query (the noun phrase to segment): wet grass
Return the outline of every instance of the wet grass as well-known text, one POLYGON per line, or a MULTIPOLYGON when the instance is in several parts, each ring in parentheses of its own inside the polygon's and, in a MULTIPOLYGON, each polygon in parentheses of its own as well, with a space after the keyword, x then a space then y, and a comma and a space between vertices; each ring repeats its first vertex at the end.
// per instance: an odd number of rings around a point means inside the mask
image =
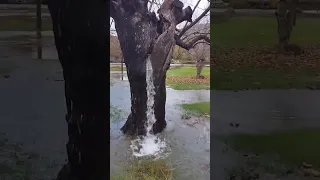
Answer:
POLYGON ((211 25, 211 35, 214 40, 211 45, 211 61, 213 69, 212 74, 212 89, 223 90, 263 89, 291 89, 289 88, 304 89, 308 88, 315 89, 320 88, 319 75, 316 73, 310 73, 319 70, 320 38, 320 34, 318 33, 320 29, 320 25, 315 23, 319 20, 316 18, 298 18, 297 23, 293 30, 290 43, 299 45, 305 50, 305 54, 301 56, 295 56, 290 54, 286 55, 280 55, 276 53, 276 44, 278 43, 277 28, 277 20, 273 17, 235 17, 227 21, 211 25))
POLYGON ((118 122, 119 122, 123 120, 122 117, 122 110, 119 108, 115 106, 111 105, 110 106, 110 118, 111 122, 115 123, 118 122))
POLYGON ((23 153, 22 150, 21 145, 15 143, 11 143, 5 138, 1 135, 0 140, 0 179, 6 180, 7 179, 22 179, 26 180, 30 179, 34 179, 32 169, 32 165, 30 161, 30 159, 31 159, 35 158, 29 153, 23 153))
POLYGON ((201 103, 187 104, 182 104, 182 108, 187 111, 192 112, 198 115, 202 115, 201 116, 204 114, 210 114, 210 102, 199 102, 201 103))
MULTIPOLYGON (((273 45, 278 42, 277 31, 277 22, 275 17, 234 17, 228 21, 221 23, 211 24, 211 38, 215 40, 210 44, 214 46, 237 47, 242 47, 256 45, 260 46, 273 45)), ((292 37, 290 40, 291 43, 302 45, 319 44, 320 40, 320 34, 318 33, 320 30, 320 23, 316 23, 320 20, 316 18, 298 18, 296 26, 293 28, 292 37)))
MULTIPOLYGON (((36 20, 34 17, 28 16, 1 16, 0 19, 1 24, 0 29, 0 31, 36 31, 36 20)), ((44 31, 48 30, 52 30, 52 25, 50 17, 45 17, 47 18, 43 18, 42 23, 42 30, 44 31)))
MULTIPOLYGON (((179 67, 181 68, 169 69, 167 72, 167 76, 177 76, 181 77, 190 76, 196 76, 196 71, 197 73, 196 67, 179 67)), ((209 77, 210 75, 210 68, 208 67, 204 67, 201 73, 201 75, 206 76, 204 77, 209 77)))
POLYGON ((210 68, 206 67, 204 67, 201 74, 205 78, 201 79, 197 79, 196 76, 196 67, 180 67, 182 68, 177 68, 168 70, 167 73, 167 85, 172 88, 176 90, 203 90, 201 89, 209 90, 210 88, 210 68))
POLYGON ((174 169, 171 164, 172 163, 169 163, 165 160, 155 160, 157 161, 151 160, 139 160, 141 161, 136 161, 132 164, 128 164, 126 168, 126 172, 121 174, 111 175, 110 178, 112 180, 172 180, 176 179, 174 173, 174 169))
POLYGON ((309 129, 307 130, 298 130, 286 132, 280 132, 267 134, 257 135, 247 135, 243 134, 230 136, 225 139, 226 143, 228 144, 237 151, 248 154, 256 154, 260 156, 267 157, 276 161, 291 166, 300 166, 303 162, 311 164, 316 168, 320 168, 320 144, 318 143, 320 138, 320 133, 319 129, 309 129))

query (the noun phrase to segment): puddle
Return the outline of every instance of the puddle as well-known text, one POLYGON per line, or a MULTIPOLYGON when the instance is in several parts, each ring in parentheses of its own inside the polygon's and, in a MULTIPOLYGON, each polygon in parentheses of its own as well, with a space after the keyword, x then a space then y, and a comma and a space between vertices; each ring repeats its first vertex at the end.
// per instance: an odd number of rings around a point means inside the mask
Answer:
POLYGON ((225 136, 237 133, 256 134, 267 133, 275 131, 285 131, 299 129, 320 127, 320 115, 318 112, 318 108, 320 105, 320 91, 304 90, 256 90, 254 91, 241 91, 237 92, 229 91, 211 91, 211 96, 213 100, 210 105, 211 111, 211 130, 212 138, 211 142, 215 148, 211 150, 213 155, 211 164, 212 166, 213 173, 218 174, 223 172, 222 166, 223 167, 229 170, 234 168, 237 169, 242 168, 244 161, 243 157, 238 153, 226 148, 226 147, 222 142, 218 140, 218 136, 225 136), (238 123, 238 127, 234 125, 238 123), (217 162, 213 160, 217 158, 217 162))
POLYGON ((303 128, 309 128, 320 127, 320 113, 318 113, 318 108, 320 105, 320 91, 304 90, 260 90, 256 91, 242 91, 238 92, 224 91, 212 91, 212 97, 216 100, 211 103, 211 111, 214 115, 212 118, 216 128, 212 132, 218 134, 243 133, 265 133, 273 131, 286 130, 291 130, 303 128), (229 125, 230 123, 239 124, 239 127, 235 128, 229 125))
POLYGON ((14 67, 10 73, 10 78, 0 78, 0 133, 5 133, 10 146, 0 146, 0 166, 2 165, 8 173, 4 176, 0 175, 0 179, 25 179, 27 178, 48 180, 56 176, 65 160, 66 156, 65 148, 65 144, 67 140, 67 129, 64 118, 65 114, 65 105, 63 82, 57 82, 46 78, 50 77, 61 78, 61 74, 56 73, 62 70, 58 60, 54 61, 45 61, 33 60, 31 57, 31 52, 23 52, 18 56, 10 46, 6 47, 0 46, 0 52, 8 56, 4 58, 0 58, 0 65, 7 67, 14 67), (11 144, 18 144, 23 144, 22 150, 17 153, 11 148, 11 144), (12 157, 5 154, 12 154, 16 156, 12 157), (10 168, 15 172, 9 172, 10 168), (16 177, 15 175, 21 175, 21 177, 16 177), (2 164, 5 160, 6 164, 2 164))
MULTIPOLYGON (((184 111, 179 106, 179 104, 187 103, 206 102, 210 100, 210 91, 204 90, 195 90, 179 91, 167 88, 167 92, 166 113, 167 127, 164 132, 160 134, 160 138, 165 139, 165 143, 170 149, 170 154, 167 154, 166 159, 172 161, 172 165, 176 165, 176 169, 179 179, 188 180, 199 179, 210 180, 210 141, 208 133, 210 130, 210 122, 208 121, 202 126, 196 128, 188 126, 181 118, 184 111)), ((130 112, 130 91, 129 82, 120 80, 114 72, 115 76, 111 76, 111 80, 114 84, 110 87, 111 99, 111 104, 115 111, 121 113, 111 117, 111 126, 110 133, 111 137, 110 144, 110 159, 111 173, 122 172, 127 162, 133 160, 132 151, 130 148, 132 138, 123 136, 120 130, 130 112), (116 120, 112 118, 118 118, 116 120)))
MULTIPOLYGON (((4 36, 0 38, 0 46, 1 52, 5 52, 1 54, 2 58, 3 56, 10 57, 23 55, 27 55, 32 58, 35 59, 37 58, 37 53, 36 38, 35 34, 33 35, 12 35, 11 37, 9 33, 7 36, 4 36)), ((54 44, 54 38, 50 36, 43 36, 42 39, 42 58, 45 59, 58 59, 58 55, 54 44)))

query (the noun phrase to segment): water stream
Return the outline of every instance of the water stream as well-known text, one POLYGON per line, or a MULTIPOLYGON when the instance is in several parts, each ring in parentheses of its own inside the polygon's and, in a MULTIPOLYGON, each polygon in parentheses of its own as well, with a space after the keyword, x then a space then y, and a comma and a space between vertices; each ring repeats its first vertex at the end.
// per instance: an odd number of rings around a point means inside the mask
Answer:
POLYGON ((153 81, 153 70, 150 58, 148 57, 146 61, 146 78, 147 88, 146 86, 147 94, 147 110, 146 114, 147 120, 145 125, 146 131, 146 136, 140 137, 139 138, 132 141, 130 146, 133 152, 133 156, 139 157, 146 156, 155 156, 155 158, 160 158, 161 156, 163 157, 165 151, 167 146, 164 138, 161 138, 151 133, 153 125, 156 121, 155 115, 154 112, 154 101, 155 89, 153 81))

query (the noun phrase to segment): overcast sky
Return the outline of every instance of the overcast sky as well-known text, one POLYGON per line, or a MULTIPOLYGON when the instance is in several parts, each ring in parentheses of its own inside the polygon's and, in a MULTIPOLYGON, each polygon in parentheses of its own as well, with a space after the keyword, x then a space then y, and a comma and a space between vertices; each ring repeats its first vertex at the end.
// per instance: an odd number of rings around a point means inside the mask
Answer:
MULTIPOLYGON (((196 19, 210 4, 208 1, 209 0, 201 0, 193 15, 192 20, 196 19)), ((184 3, 185 7, 190 6, 193 10, 196 4, 197 4, 198 0, 180 0, 184 3)), ((210 12, 210 10, 207 14, 209 15, 207 16, 200 21, 199 23, 208 23, 210 20, 210 15, 209 17, 210 12)), ((153 6, 152 10, 156 12, 159 7, 159 5, 153 5, 153 6)), ((182 28, 185 24, 185 21, 178 26, 178 28, 182 28)), ((115 29, 114 24, 112 24, 111 29, 113 30, 115 29)), ((156 2, 163 2, 163 0, 156 0, 156 2)), ((110 23, 112 19, 113 18, 110 18, 110 23)))

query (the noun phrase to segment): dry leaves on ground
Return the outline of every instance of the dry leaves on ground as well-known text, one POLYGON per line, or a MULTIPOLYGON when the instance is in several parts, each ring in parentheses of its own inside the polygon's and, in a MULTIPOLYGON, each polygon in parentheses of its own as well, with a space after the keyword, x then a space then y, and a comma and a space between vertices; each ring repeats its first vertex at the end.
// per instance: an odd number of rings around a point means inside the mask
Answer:
POLYGON ((204 77, 203 79, 199 79, 195 77, 189 76, 184 77, 176 76, 169 76, 168 78, 167 76, 167 81, 171 82, 172 83, 183 84, 181 83, 196 84, 210 84, 210 77, 204 77))
POLYGON ((211 63, 212 67, 226 71, 231 71, 231 72, 243 67, 252 68, 263 68, 274 69, 282 71, 298 72, 302 71, 320 69, 320 47, 314 46, 310 46, 308 47, 304 47, 304 54, 297 56, 291 53, 281 54, 277 51, 275 47, 261 47, 239 48, 218 48, 211 53, 211 63))

